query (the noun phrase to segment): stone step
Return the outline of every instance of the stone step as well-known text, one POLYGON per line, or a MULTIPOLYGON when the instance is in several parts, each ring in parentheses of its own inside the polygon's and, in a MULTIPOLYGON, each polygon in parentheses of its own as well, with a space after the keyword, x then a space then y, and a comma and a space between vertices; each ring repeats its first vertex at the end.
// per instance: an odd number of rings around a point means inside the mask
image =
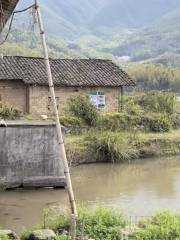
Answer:
POLYGON ((41 176, 43 177, 30 177, 24 178, 23 183, 24 184, 22 184, 24 188, 39 188, 52 187, 56 188, 57 187, 65 187, 66 185, 66 181, 65 177, 61 177, 49 176, 45 177, 41 176))

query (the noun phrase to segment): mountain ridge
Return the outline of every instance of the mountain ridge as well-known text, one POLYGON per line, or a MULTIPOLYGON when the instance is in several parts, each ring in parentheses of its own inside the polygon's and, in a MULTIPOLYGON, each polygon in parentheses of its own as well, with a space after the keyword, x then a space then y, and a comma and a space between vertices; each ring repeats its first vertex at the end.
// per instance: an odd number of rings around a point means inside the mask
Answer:
MULTIPOLYGON (((51 39, 48 41, 50 49, 53 49, 53 56, 77 57, 96 58, 114 58, 119 59, 127 56, 132 61, 138 62, 147 61, 153 61, 163 63, 171 62, 172 56, 176 59, 180 59, 180 49, 178 46, 180 35, 180 0, 153 0, 148 2, 143 0, 136 0, 136 5, 133 0, 63 0, 59 1, 55 0, 43 0, 41 3, 43 17, 47 36, 51 39)), ((14 30, 11 34, 10 42, 14 41, 20 46, 31 47, 30 41, 28 36, 29 32, 28 21, 22 16, 19 21, 15 21, 14 30)), ((27 6, 27 1, 20 0, 17 10, 27 6)), ((28 1, 28 5, 34 2, 28 1)))

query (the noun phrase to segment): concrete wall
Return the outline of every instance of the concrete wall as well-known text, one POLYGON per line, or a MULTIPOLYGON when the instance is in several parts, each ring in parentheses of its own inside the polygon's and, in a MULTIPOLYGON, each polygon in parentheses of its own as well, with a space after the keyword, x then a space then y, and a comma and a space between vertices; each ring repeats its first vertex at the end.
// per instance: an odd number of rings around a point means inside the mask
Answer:
MULTIPOLYGON (((104 92, 104 93, 106 97, 106 108, 100 111, 110 112, 114 112, 118 111, 119 107, 120 88, 101 87, 93 88, 79 88, 61 87, 57 87, 55 88, 56 92, 56 96, 60 112, 62 112, 67 106, 68 99, 74 97, 78 95, 90 96, 91 92, 93 91, 97 91, 104 92)), ((31 86, 29 90, 29 112, 32 114, 47 114, 51 113, 52 108, 49 103, 50 103, 49 99, 50 95, 49 92, 48 87, 38 86, 31 86)))
POLYGON ((1 101, 7 104, 8 106, 16 108, 23 112, 26 112, 27 110, 27 89, 25 85, 22 81, 15 80, 11 81, 5 80, 7 81, 0 81, 0 101, 1 101))
POLYGON ((6 179, 6 181, 11 182, 21 182, 22 184, 24 178, 31 177, 37 177, 64 176, 62 163, 60 161, 61 156, 58 150, 58 146, 55 126, 50 124, 51 125, 34 125, 22 124, 20 125, 12 124, 5 128, 0 128, 0 178, 6 179))

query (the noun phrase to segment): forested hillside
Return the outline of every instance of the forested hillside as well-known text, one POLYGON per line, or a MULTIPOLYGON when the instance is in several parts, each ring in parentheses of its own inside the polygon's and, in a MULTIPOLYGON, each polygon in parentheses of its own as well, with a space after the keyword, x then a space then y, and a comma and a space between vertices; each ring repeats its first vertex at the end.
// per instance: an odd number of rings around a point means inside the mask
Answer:
MULTIPOLYGON (((42 0, 41 3, 43 16, 48 39, 48 44, 51 57, 72 58, 106 58, 111 59, 119 64, 141 63, 148 63, 161 64, 172 67, 180 67, 180 48, 179 44, 180 34, 180 0, 153 0, 149 1, 137 0, 135 5, 133 0, 63 0, 59 1, 55 0, 42 0)), ((41 56, 42 54, 39 36, 37 27, 34 23, 33 15, 30 12, 21 14, 15 17, 11 33, 6 44, 0 47, 1 52, 7 55, 41 56)), ((33 1, 20 0, 17 9, 21 9, 32 3, 33 1)), ((8 29, 4 29, 2 39, 8 29)))

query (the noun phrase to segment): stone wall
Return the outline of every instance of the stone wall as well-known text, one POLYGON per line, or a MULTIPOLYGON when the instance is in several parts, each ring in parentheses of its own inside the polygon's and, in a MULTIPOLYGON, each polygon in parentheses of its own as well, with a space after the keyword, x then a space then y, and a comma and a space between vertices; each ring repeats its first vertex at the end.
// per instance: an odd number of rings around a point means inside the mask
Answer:
POLYGON ((10 81, 6 80, 8 81, 0 81, 0 101, 4 102, 9 106, 10 106, 14 107, 23 112, 26 112, 27 110, 27 89, 25 85, 22 81, 15 80, 11 81, 10 81))
POLYGON ((5 128, 0 128, 0 179, 3 179, 7 182, 14 184, 22 184, 25 178, 40 177, 53 177, 64 176, 63 169, 63 165, 61 161, 60 162, 61 157, 58 148, 57 136, 56 132, 55 125, 49 124, 43 124, 41 125, 37 123, 33 124, 23 123, 14 123, 5 128))
MULTIPOLYGON (((118 111, 119 107, 120 88, 101 87, 95 88, 80 88, 60 87, 56 87, 56 95, 58 106, 61 113, 67 106, 68 99, 79 95, 90 96, 91 92, 93 91, 97 91, 104 92, 104 93, 106 97, 106 108, 101 111, 109 112, 113 112, 118 111)), ((31 86, 29 92, 29 112, 32 114, 47 114, 51 113, 52 109, 51 98, 49 92, 48 87, 36 86, 31 86)))

